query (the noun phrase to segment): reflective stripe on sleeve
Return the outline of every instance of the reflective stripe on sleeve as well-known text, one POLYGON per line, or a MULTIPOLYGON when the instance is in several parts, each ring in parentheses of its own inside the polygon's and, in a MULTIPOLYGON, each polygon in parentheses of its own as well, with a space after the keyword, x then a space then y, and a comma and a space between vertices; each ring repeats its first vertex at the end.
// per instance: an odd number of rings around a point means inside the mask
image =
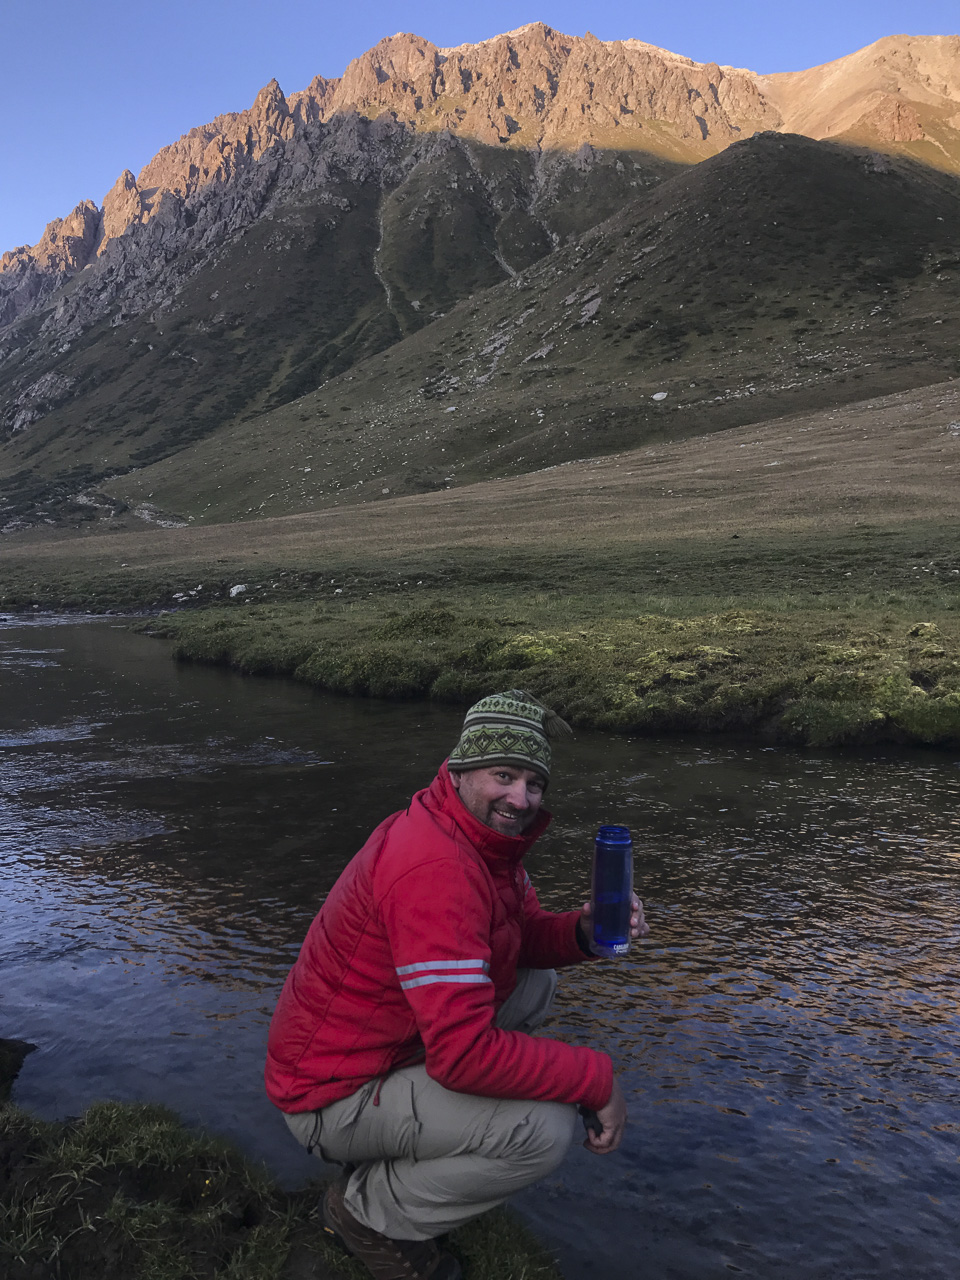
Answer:
POLYGON ((398 967, 395 972, 401 979, 401 988, 405 990, 424 985, 439 983, 464 984, 489 983, 489 962, 481 958, 465 960, 441 960, 418 962, 398 967))
POLYGON ((395 971, 399 977, 410 973, 432 970, 452 970, 481 969, 485 972, 489 972, 489 962, 482 959, 466 959, 462 960, 440 960, 419 962, 399 967, 395 971))
POLYGON ((491 983, 491 979, 486 974, 478 972, 465 973, 428 974, 401 982, 401 989, 406 990, 420 986, 439 983, 450 984, 464 984, 491 983))

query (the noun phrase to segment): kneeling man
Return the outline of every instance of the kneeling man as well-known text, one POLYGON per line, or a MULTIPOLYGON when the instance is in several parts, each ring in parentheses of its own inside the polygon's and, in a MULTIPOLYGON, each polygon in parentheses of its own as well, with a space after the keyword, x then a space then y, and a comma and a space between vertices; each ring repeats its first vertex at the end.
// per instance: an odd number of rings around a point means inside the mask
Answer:
MULTIPOLYGON (((459 741, 430 787, 416 794, 407 809, 383 820, 340 876, 315 919, 283 989, 269 1031, 266 1091, 302 1145, 325 1160, 345 1165, 348 1176, 328 1189, 323 1206, 325 1225, 380 1280, 458 1280, 459 1265, 435 1240, 556 1169, 573 1139, 578 1106, 596 1112, 600 1124, 584 1144, 599 1155, 616 1149, 626 1122, 625 1100, 606 1053, 530 1034, 546 1016, 557 984, 554 968, 591 959, 589 908, 557 914, 541 909, 522 860, 551 819, 540 805, 549 779, 552 737, 565 723, 523 691, 512 690, 485 698, 469 709, 459 741)), ((640 903, 635 901, 632 934, 647 933, 640 903)))

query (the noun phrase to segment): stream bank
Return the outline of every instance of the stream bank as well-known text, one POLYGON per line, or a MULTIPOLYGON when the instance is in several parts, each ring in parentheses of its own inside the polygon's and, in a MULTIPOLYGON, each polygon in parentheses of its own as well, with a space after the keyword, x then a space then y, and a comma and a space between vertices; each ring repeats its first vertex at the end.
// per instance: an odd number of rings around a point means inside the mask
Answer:
POLYGON ((464 706, 498 688, 527 688, 578 728, 628 735, 733 734, 784 746, 870 746, 882 743, 950 747, 960 745, 960 614, 938 609, 935 620, 900 601, 844 608, 792 601, 779 607, 723 608, 704 613, 674 607, 630 616, 560 597, 525 600, 505 591, 495 596, 467 592, 457 597, 426 598, 416 605, 368 599, 195 610, 151 619, 142 630, 173 640, 176 659, 224 666, 244 674, 283 676, 327 692, 388 698, 421 698, 464 706))
POLYGON ((495 687, 526 686, 562 711, 579 728, 643 736, 718 733, 790 746, 960 745, 960 540, 953 524, 928 520, 886 527, 859 521, 845 529, 824 525, 746 529, 725 537, 693 528, 687 537, 646 526, 643 538, 618 540, 584 527, 574 540, 540 528, 530 543, 412 545, 410 528, 393 543, 338 528, 339 537, 318 543, 285 521, 183 531, 183 537, 106 536, 11 543, 0 573, 0 608, 16 610, 146 611, 163 616, 151 629, 174 640, 179 657, 251 673, 287 676, 321 690, 464 705, 495 687))
MULTIPOLYGON (((0 1267, 6 1280, 210 1280, 370 1280, 367 1270, 325 1242, 319 1208, 323 1184, 313 1183, 295 1192, 280 1190, 265 1173, 226 1143, 186 1127, 171 1111, 155 1105, 105 1102, 89 1107, 80 1118, 44 1123, 11 1106, 0 1104, 0 1267)), ((497 1210, 451 1236, 448 1247, 460 1258, 466 1280, 562 1280, 556 1267, 526 1227, 507 1211, 497 1210)), ((0 1064, 5 1063, 4 1047, 12 1042, 0 1042, 0 1064)))

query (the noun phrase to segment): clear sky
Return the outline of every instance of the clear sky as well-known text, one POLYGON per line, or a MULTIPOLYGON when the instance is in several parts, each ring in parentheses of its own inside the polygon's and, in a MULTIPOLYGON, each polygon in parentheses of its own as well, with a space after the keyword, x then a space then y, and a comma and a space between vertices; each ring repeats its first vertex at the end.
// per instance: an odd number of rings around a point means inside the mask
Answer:
POLYGON ((747 67, 761 73, 801 69, 835 59, 889 34, 955 34, 960 28, 958 0, 727 0, 716 4, 679 3, 675 0, 595 0, 577 5, 568 0, 492 0, 471 4, 418 0, 401 3, 369 0, 101 0, 89 5, 70 0, 6 0, 0 25, 4 53, 0 89, 3 146, 0 155, 0 251, 38 240, 48 220, 65 215, 84 197, 98 202, 126 167, 137 173, 156 151, 191 128, 225 112, 248 108, 262 86, 275 76, 286 94, 302 89, 317 74, 339 77, 347 63, 387 35, 409 30, 443 46, 475 42, 539 19, 573 36, 590 30, 600 39, 637 38, 698 60, 747 67))

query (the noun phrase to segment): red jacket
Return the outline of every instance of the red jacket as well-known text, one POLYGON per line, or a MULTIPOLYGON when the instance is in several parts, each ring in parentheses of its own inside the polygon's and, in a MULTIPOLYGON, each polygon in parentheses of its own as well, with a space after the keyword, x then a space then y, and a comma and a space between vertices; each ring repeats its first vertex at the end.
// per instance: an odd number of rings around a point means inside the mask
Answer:
POLYGON ((402 1066, 424 1061, 429 1075, 448 1089, 482 1096, 556 1100, 597 1109, 607 1103, 613 1084, 612 1063, 605 1053, 494 1026, 496 1011, 515 987, 517 967, 549 968, 584 960, 574 932, 579 912, 556 914, 541 909, 521 859, 551 819, 543 810, 522 837, 500 835, 471 815, 459 799, 444 764, 431 787, 414 795, 409 808, 382 821, 340 876, 310 928, 298 958, 285 983, 269 1030, 266 1088, 273 1103, 286 1112, 313 1111, 351 1094, 365 1083, 402 1066))

